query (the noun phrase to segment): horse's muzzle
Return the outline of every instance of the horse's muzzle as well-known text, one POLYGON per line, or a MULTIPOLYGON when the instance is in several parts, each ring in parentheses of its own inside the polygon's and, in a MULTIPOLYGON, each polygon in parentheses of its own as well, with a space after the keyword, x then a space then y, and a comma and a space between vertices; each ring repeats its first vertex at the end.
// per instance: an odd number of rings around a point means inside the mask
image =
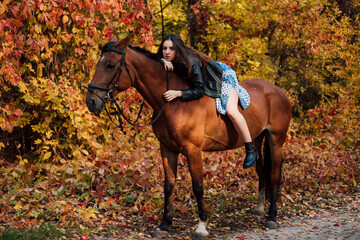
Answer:
POLYGON ((105 107, 105 105, 103 101, 96 96, 88 93, 88 95, 86 99, 86 104, 89 110, 90 111, 94 113, 99 113, 103 111, 105 107), (88 96, 91 95, 93 96, 88 96))

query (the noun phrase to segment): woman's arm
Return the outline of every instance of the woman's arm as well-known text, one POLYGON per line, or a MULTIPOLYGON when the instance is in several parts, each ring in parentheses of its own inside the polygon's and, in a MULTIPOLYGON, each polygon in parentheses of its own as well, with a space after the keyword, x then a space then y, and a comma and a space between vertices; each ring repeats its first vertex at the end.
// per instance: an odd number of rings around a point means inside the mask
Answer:
POLYGON ((173 100, 178 97, 182 97, 182 91, 178 90, 169 90, 167 91, 163 94, 163 95, 166 101, 168 101, 168 102, 173 100))
POLYGON ((185 101, 196 100, 201 98, 204 94, 204 87, 203 80, 200 67, 196 62, 192 61, 192 67, 191 74, 189 79, 190 89, 182 90, 182 100, 185 101))
POLYGON ((173 71, 174 69, 173 65, 171 61, 168 61, 163 58, 160 59, 160 60, 164 65, 165 70, 168 71, 173 71))
MULTIPOLYGON (((170 102, 171 101, 178 97, 182 97, 182 92, 179 90, 167 90, 163 95, 166 101, 170 102)), ((174 69, 174 68, 171 61, 168 61, 163 58, 162 57, 160 61, 164 64, 165 71, 173 71, 174 69)))
MULTIPOLYGON (((166 91, 163 95, 166 101, 171 101, 178 97, 182 98, 183 101, 188 101, 200 99, 204 94, 204 88, 202 76, 201 71, 201 69, 199 65, 193 61, 192 62, 192 67, 191 74, 189 78, 189 81, 190 89, 180 90, 170 90, 166 91)), ((164 59, 161 59, 164 65, 165 70, 170 71, 172 71, 174 68, 171 62, 164 59)), ((186 72, 182 73, 182 74, 186 75, 187 73, 186 72)))

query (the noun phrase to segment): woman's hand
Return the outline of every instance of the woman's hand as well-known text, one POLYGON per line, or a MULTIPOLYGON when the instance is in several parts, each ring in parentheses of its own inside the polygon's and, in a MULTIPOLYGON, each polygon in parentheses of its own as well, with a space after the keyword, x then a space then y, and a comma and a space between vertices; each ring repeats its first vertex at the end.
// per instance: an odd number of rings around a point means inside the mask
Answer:
POLYGON ((172 61, 168 61, 163 58, 161 59, 164 64, 164 67, 166 71, 173 71, 174 68, 172 63, 170 62, 172 61))
POLYGON ((178 97, 182 97, 182 92, 178 90, 170 90, 166 91, 163 95, 166 101, 170 102, 171 101, 178 97))

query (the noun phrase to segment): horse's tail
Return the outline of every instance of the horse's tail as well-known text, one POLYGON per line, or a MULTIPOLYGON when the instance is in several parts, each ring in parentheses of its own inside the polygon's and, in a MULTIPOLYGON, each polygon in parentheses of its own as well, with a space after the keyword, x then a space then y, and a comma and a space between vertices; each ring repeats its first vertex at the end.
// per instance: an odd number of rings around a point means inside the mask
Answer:
POLYGON ((271 153, 270 142, 269 137, 270 139, 270 133, 268 129, 264 129, 260 134, 259 136, 255 138, 255 141, 256 147, 259 151, 259 155, 261 152, 261 158, 260 158, 256 168, 258 176, 259 176, 259 195, 263 195, 258 197, 261 199, 268 199, 269 201, 271 185, 270 179, 271 175, 271 153))
MULTIPOLYGON (((267 200, 270 200, 272 186, 271 185, 271 175, 273 171, 272 167, 272 163, 275 159, 272 159, 271 152, 270 133, 268 130, 265 135, 264 148, 263 147, 264 165, 263 171, 265 182, 265 196, 267 200)), ((277 194, 276 193, 277 199, 280 198, 280 183, 277 189, 276 188, 277 194)), ((282 164, 281 162, 279 172, 280 170, 280 180, 281 178, 282 169, 282 164)))

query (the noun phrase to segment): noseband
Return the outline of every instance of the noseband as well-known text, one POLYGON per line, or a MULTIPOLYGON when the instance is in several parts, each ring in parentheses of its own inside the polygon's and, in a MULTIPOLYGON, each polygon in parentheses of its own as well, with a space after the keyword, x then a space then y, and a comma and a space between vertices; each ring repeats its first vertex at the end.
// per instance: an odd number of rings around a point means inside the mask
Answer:
MULTIPOLYGON (((117 89, 122 71, 123 63, 125 66, 126 72, 127 72, 131 82, 131 86, 133 86, 133 80, 130 73, 128 66, 125 60, 125 53, 126 55, 125 49, 119 50, 112 47, 118 43, 116 42, 110 42, 105 44, 101 51, 101 56, 105 53, 110 51, 115 53, 122 54, 122 57, 119 65, 113 77, 106 87, 101 86, 93 84, 89 84, 87 87, 83 86, 85 88, 91 93, 95 95, 99 98, 104 102, 106 112, 110 119, 115 125, 123 130, 121 118, 119 120, 121 124, 116 124, 113 120, 110 114, 105 105, 107 99, 113 103, 116 107, 118 111, 125 120, 132 126, 141 127, 145 127, 150 125, 154 123, 159 117, 164 109, 167 102, 165 100, 158 114, 149 124, 141 126, 136 124, 136 123, 140 117, 145 101, 142 102, 140 108, 138 115, 135 121, 131 122, 124 114, 117 101, 113 96, 113 92, 117 89), (97 90, 103 91, 107 93, 105 97, 100 96, 96 93, 96 89, 97 90), (113 89, 109 89, 109 88, 116 78, 116 80, 113 86, 113 89)), ((169 88, 169 80, 170 76, 168 70, 166 73, 167 91, 169 88)))

